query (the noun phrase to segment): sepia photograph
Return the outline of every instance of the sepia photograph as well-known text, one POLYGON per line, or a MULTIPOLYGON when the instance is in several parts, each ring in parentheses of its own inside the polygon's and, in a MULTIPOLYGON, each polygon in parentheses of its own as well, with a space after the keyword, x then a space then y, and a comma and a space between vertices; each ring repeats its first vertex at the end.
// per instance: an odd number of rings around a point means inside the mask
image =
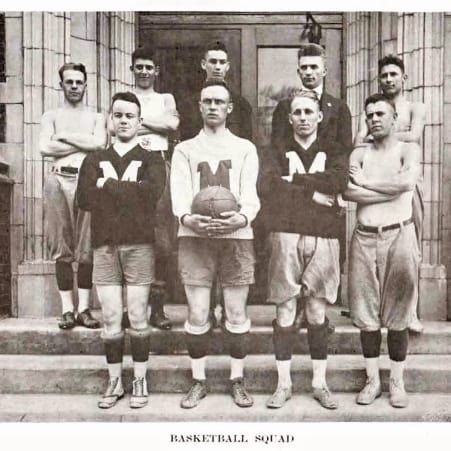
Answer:
POLYGON ((256 2, 233 10, 214 2, 174 9, 144 1, 142 10, 106 11, 106 7, 79 11, 28 10, 0 12, 0 423, 14 424, 109 423, 152 423, 153 432, 164 426, 166 445, 225 444, 295 446, 296 437, 286 423, 446 423, 451 421, 451 25, 451 13, 435 11, 363 11, 315 10, 314 4, 263 11, 256 2), (180 422, 206 424, 188 431, 180 422), (246 422, 263 426, 247 429, 246 422))

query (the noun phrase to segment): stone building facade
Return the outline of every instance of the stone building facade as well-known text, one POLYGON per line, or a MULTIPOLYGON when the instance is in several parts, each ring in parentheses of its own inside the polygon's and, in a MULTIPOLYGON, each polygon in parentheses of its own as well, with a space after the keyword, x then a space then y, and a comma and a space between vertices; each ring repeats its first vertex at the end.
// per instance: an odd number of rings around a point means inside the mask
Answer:
MULTIPOLYGON (((124 12, 6 12, 2 17, 4 21, 4 79, 0 78, 0 110, 4 132, 0 137, 0 159, 9 163, 9 177, 13 180, 10 222, 11 315, 22 317, 45 317, 59 314, 54 277, 54 265, 46 260, 45 234, 43 228, 43 179, 48 169, 37 147, 42 112, 55 107, 62 100, 57 71, 64 61, 81 61, 86 65, 88 73, 87 104, 106 114, 113 93, 131 87, 130 56, 136 44, 142 44, 147 36, 143 30, 184 30, 239 30, 237 41, 241 70, 236 74, 241 89, 257 113, 258 51, 272 45, 270 28, 285 39, 283 43, 273 41, 274 46, 293 46, 292 30, 302 29, 305 14, 235 14, 194 15, 124 12), (247 63, 255 55, 255 74, 247 63)), ((322 13, 319 21, 326 31, 326 47, 338 57, 337 73, 342 79, 329 81, 338 94, 347 100, 352 113, 355 131, 365 96, 378 90, 377 73, 377 60, 386 53, 398 53, 404 60, 409 77, 406 86, 406 97, 426 103, 428 114, 423 140, 423 170, 425 193, 425 225, 422 246, 420 317, 443 320, 451 317, 451 283, 451 51, 451 13, 354 13, 322 13)), ((348 230, 352 229, 355 220, 354 207, 349 205, 348 230)))

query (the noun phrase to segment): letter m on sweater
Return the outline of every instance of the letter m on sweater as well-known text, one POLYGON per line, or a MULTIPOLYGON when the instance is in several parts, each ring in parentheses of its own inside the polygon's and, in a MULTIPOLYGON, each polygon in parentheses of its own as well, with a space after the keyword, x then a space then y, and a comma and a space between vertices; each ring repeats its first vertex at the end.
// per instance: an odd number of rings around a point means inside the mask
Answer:
POLYGON ((225 188, 230 189, 230 176, 229 172, 232 167, 232 163, 231 160, 220 160, 215 173, 213 173, 209 162, 200 162, 197 169, 200 174, 200 189, 203 189, 209 186, 221 186, 225 188))
MULTIPOLYGON (((142 165, 142 161, 131 160, 129 164, 121 177, 121 181, 129 181, 136 182, 138 178, 138 170, 142 165)), ((103 177, 108 178, 112 178, 118 181, 118 176, 116 170, 109 161, 102 161, 98 163, 100 167, 103 171, 103 177)))

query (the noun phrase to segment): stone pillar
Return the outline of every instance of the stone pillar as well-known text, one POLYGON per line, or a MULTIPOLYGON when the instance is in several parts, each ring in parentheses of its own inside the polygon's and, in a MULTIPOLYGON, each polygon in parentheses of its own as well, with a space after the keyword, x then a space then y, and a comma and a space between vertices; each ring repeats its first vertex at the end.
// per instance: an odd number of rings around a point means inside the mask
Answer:
POLYGON ((0 83, 0 103, 5 105, 5 140, 0 145, 0 156, 9 166, 9 176, 14 183, 12 187, 12 197, 10 223, 10 245, 12 315, 17 316, 17 268, 23 258, 24 214, 23 196, 24 192, 24 151, 23 147, 24 135, 23 123, 24 119, 23 65, 23 61, 20 57, 22 50, 22 35, 23 25, 22 12, 4 12, 5 26, 5 81, 0 83))
POLYGON ((86 66, 88 74, 88 87, 85 99, 87 105, 106 114, 109 108, 111 93, 120 88, 131 87, 131 75, 128 69, 130 57, 134 44, 135 30, 134 31, 135 13, 59 12, 23 12, 24 94, 24 162, 25 166, 24 189, 24 241, 23 260, 18 269, 18 317, 38 317, 60 315, 60 303, 56 285, 54 263, 48 261, 43 224, 43 180, 48 169, 48 163, 43 160, 39 152, 38 145, 41 118, 44 111, 57 107, 63 100, 59 84, 58 68, 66 61, 81 62, 86 66))

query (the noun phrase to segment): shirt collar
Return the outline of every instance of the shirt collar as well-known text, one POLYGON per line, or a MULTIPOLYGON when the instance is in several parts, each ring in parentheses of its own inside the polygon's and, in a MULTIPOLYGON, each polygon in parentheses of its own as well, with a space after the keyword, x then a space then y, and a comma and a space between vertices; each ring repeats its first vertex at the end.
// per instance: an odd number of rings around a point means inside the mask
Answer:
POLYGON ((321 99, 323 92, 323 84, 322 84, 317 87, 313 89, 309 89, 303 86, 302 85, 301 91, 314 91, 317 95, 319 99, 321 99))

